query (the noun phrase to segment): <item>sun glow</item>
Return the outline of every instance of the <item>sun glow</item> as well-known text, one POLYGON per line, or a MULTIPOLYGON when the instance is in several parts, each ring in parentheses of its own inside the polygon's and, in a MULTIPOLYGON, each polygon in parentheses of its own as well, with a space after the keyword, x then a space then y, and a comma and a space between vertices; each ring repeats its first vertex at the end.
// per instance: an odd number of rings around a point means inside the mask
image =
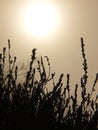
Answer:
POLYGON ((47 3, 37 2, 35 3, 34 3, 28 7, 25 11, 23 19, 25 28, 27 32, 32 34, 36 36, 41 36, 46 35, 53 32, 54 31, 55 31, 59 23, 59 20, 57 10, 51 5, 47 3))

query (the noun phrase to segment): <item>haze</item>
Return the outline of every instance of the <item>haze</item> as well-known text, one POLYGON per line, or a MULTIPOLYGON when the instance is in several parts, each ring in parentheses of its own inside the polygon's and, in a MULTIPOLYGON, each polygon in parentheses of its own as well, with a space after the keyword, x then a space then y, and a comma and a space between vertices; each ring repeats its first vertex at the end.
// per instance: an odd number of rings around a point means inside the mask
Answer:
POLYGON ((31 51, 33 48, 37 48, 38 55, 41 56, 47 55, 49 58, 51 63, 52 71, 56 72, 58 78, 61 73, 64 73, 66 78, 66 74, 69 73, 71 74, 71 81, 72 87, 74 87, 76 83, 80 83, 80 78, 82 75, 82 58, 81 53, 80 38, 82 37, 84 38, 85 46, 85 51, 87 59, 88 64, 89 78, 89 83, 91 83, 92 84, 96 74, 98 71, 98 61, 97 57, 98 53, 98 0, 43 0, 39 2, 46 2, 51 4, 57 11, 59 15, 59 20, 58 27, 52 32, 48 35, 40 37, 41 36, 36 36, 29 34, 27 30, 24 27, 22 21, 22 17, 26 8, 34 2, 39 1, 37 0, 0 0, 0 52, 2 51, 2 47, 7 46, 7 40, 10 39, 11 41, 12 53, 17 56, 18 60, 18 62, 22 61, 23 63, 27 64, 30 58, 31 51))

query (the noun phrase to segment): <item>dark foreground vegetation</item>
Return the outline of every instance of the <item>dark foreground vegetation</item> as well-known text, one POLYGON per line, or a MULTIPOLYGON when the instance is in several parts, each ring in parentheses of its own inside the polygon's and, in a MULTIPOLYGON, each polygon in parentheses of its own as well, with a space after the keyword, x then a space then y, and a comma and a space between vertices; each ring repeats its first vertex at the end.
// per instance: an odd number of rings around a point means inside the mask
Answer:
POLYGON ((95 91, 95 87, 98 79, 98 75, 97 73, 90 93, 87 92, 87 87, 86 89, 88 77, 88 69, 87 60, 85 55, 84 42, 82 37, 81 40, 81 49, 83 61, 83 76, 79 78, 81 82, 74 87, 74 94, 72 95, 70 91, 70 74, 67 74, 66 79, 66 85, 63 85, 63 74, 61 74, 59 79, 57 83, 56 84, 54 80, 55 76, 55 73, 51 73, 51 68, 50 64, 49 59, 46 55, 43 59, 41 56, 39 61, 36 57, 36 49, 32 50, 31 58, 26 75, 25 80, 21 83, 18 82, 18 67, 16 64, 16 57, 12 57, 10 53, 10 40, 8 40, 8 46, 7 55, 6 53, 6 49, 4 46, 3 51, 0 55, 0 130, 35 130, 39 129, 44 130, 70 130, 68 129, 77 130, 96 130, 98 125, 98 105, 97 101, 98 97, 97 94, 95 100, 92 96, 93 92, 95 91), (78 89, 81 90, 81 100, 79 103, 77 102, 78 98, 78 89), (49 87, 54 88, 50 91, 49 92, 49 87), (47 67, 46 65, 47 62, 47 67))

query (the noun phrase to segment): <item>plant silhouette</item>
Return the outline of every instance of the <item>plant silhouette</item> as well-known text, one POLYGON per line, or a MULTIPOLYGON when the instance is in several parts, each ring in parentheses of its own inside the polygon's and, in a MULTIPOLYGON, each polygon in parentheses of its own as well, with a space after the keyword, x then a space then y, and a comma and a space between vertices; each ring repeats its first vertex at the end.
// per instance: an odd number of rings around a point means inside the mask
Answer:
POLYGON ((98 75, 97 73, 91 90, 91 93, 88 93, 86 89, 88 78, 88 66, 85 51, 83 38, 81 38, 81 50, 83 61, 83 75, 80 79, 82 83, 75 85, 74 94, 72 95, 70 91, 70 74, 66 74, 66 85, 63 84, 63 78, 64 74, 61 74, 56 84, 54 80, 55 75, 56 74, 51 72, 51 67, 49 59, 47 56, 43 57, 42 57, 38 60, 36 56, 36 51, 35 47, 32 51, 31 58, 29 65, 26 75, 25 79, 22 84, 18 82, 18 68, 19 68, 16 64, 17 57, 12 58, 12 56, 10 52, 11 48, 10 40, 8 40, 8 51, 4 46, 2 54, 1 52, 0 55, 0 130, 8 130, 6 129, 14 130, 18 130, 25 129, 23 130, 36 129, 43 129, 52 130, 50 129, 59 130, 66 130, 70 129, 77 130, 88 130, 90 129, 97 130, 98 122, 98 102, 97 104, 98 95, 96 95, 95 101, 92 95, 95 90, 96 84, 98 80, 98 75), (77 98, 78 100, 78 88, 81 89, 81 100, 78 104, 77 98), (50 91, 49 92, 48 87, 50 82, 51 82, 51 87, 54 88, 50 91), (5 67, 7 63, 8 67, 5 67), (47 63, 47 68, 46 66, 47 63))

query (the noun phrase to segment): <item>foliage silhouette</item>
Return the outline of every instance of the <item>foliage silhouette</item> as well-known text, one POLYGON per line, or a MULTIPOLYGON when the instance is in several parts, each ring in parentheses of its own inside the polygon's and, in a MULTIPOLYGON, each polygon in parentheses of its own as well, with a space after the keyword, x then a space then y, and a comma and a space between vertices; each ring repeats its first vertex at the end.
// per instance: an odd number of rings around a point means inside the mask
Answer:
POLYGON ((10 40, 8 40, 8 54, 6 54, 6 50, 5 46, 2 53, 0 53, 0 130, 8 130, 6 129, 14 130, 12 129, 16 130, 25 129, 23 130, 32 129, 43 129, 52 130, 50 129, 59 130, 66 130, 71 129, 76 130, 80 129, 81 130, 87 130, 91 129, 95 130, 97 129, 98 121, 98 102, 97 104, 98 95, 96 95, 96 99, 94 100, 91 94, 95 91, 95 87, 98 80, 98 74, 96 74, 96 75, 93 86, 92 87, 91 93, 87 93, 86 87, 88 79, 88 69, 87 60, 86 58, 83 38, 81 38, 81 49, 83 61, 83 70, 84 74, 83 75, 80 79, 81 80, 81 84, 76 84, 74 92, 74 95, 71 94, 70 89, 70 74, 66 74, 66 87, 63 87, 63 74, 61 74, 57 83, 54 82, 55 73, 51 73, 51 68, 49 59, 46 55, 43 59, 41 56, 40 60, 37 60, 36 55, 36 51, 35 47, 32 51, 31 58, 29 66, 29 69, 27 70, 26 77, 23 83, 18 83, 18 67, 16 64, 17 57, 12 58, 10 51, 11 47, 10 40), (81 100, 79 103, 77 102, 78 96, 78 88, 80 89, 81 87, 81 100), (49 91, 47 86, 48 86, 51 81, 52 83, 51 85, 53 89, 49 91), (46 67, 46 63, 47 63, 48 69, 47 71, 46 67), (6 64, 8 64, 8 67, 6 68, 6 64), (7 61, 8 58, 8 63, 7 61))

